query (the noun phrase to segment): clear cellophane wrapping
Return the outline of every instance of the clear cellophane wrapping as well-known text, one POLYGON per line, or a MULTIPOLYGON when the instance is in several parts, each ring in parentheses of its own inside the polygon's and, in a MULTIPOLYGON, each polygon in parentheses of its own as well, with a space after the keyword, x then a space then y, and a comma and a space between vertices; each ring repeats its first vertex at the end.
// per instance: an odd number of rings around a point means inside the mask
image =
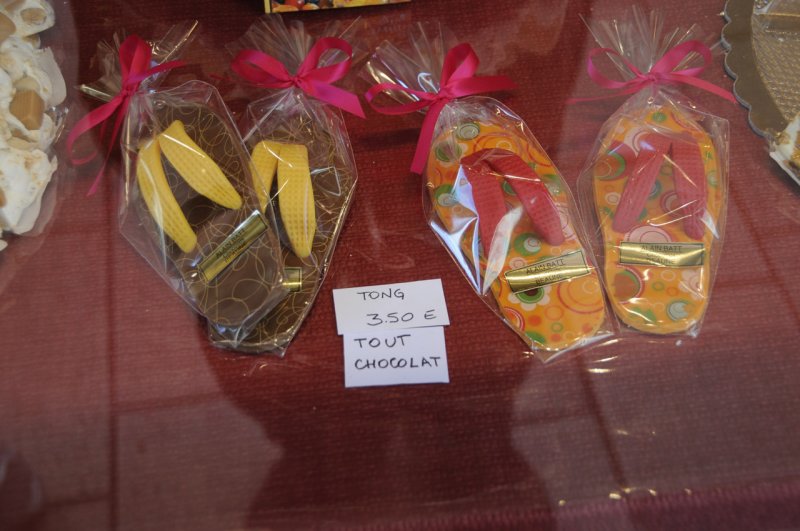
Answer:
MULTIPOLYGON (((489 97, 473 96, 450 101, 443 109, 437 121, 423 176, 426 216, 430 225, 476 293, 526 344, 525 352, 547 362, 566 352, 590 345, 610 335, 611 331, 597 269, 568 186, 525 122, 500 102, 489 97)), ((416 90, 435 93, 439 90, 439 78, 446 53, 456 42, 440 25, 414 26, 408 46, 382 43, 368 62, 364 72, 373 83, 393 83, 416 90)), ((402 91, 391 91, 390 96, 404 104, 416 98, 402 91)))
MULTIPOLYGON (((208 321, 209 327, 226 331, 234 344, 241 340, 288 293, 283 287, 283 265, 278 247, 274 216, 271 209, 260 211, 246 149, 233 119, 216 89, 202 81, 190 81, 177 87, 166 89, 159 87, 166 74, 160 73, 143 81, 136 94, 132 95, 120 136, 124 180, 117 190, 120 231, 134 248, 183 300, 208 321)), ((81 87, 83 92, 108 101, 120 90, 119 48, 123 39, 116 35, 113 43, 100 43, 96 60, 103 74, 97 82, 81 87)), ((197 25, 192 21, 175 25, 162 39, 149 43, 153 51, 152 65, 179 58, 193 38, 197 25)))
POLYGON ((246 149, 231 117, 215 88, 201 81, 191 81, 173 89, 139 92, 132 101, 121 140, 125 170, 125 188, 120 197, 120 230, 133 246, 182 298, 207 320, 211 330, 224 330, 238 344, 257 324, 286 294, 283 284, 283 264, 279 251, 272 209, 260 210, 246 149))
MULTIPOLYGON (((578 181, 584 217, 592 226, 592 239, 610 305, 620 323, 620 336, 645 333, 653 340, 669 340, 670 336, 696 336, 699 332, 709 301, 724 234, 728 177, 728 122, 700 109, 671 85, 648 85, 632 96, 603 124, 578 181)), ((692 40, 702 41, 702 34, 696 26, 685 29, 667 27, 658 12, 647 13, 633 8, 621 19, 596 21, 589 27, 600 47, 613 49, 642 72, 648 72, 664 54, 677 45, 692 40)), ((632 77, 630 69, 616 56, 610 59, 624 78, 632 77)), ((691 52, 678 68, 697 66, 700 55, 691 52)))
MULTIPOLYGON (((290 292, 235 348, 240 351, 284 355, 288 346, 299 330, 321 288, 352 199, 357 179, 357 170, 342 112, 333 106, 309 96, 299 88, 274 89, 249 104, 239 124, 248 149, 253 155, 258 149, 277 160, 278 165, 275 177, 265 197, 274 209, 277 220, 282 259, 285 265, 285 286, 290 292), (287 188, 280 174, 282 165, 289 168, 292 164, 284 154, 298 149, 307 153, 309 189, 304 194, 313 195, 303 209, 292 208, 292 204, 298 201, 298 190, 287 188), (309 239, 305 245, 299 244, 296 240, 305 236, 309 239)), ((239 41, 228 47, 233 54, 243 49, 256 50, 268 54, 281 62, 290 73, 296 71, 317 39, 330 36, 352 41, 354 26, 343 27, 333 23, 311 32, 300 21, 286 23, 279 17, 263 17, 256 22, 239 41)), ((231 336, 223 331, 211 329, 211 340, 219 346, 232 347, 231 336)), ((342 52, 331 51, 322 56, 320 67, 343 59, 342 52)))

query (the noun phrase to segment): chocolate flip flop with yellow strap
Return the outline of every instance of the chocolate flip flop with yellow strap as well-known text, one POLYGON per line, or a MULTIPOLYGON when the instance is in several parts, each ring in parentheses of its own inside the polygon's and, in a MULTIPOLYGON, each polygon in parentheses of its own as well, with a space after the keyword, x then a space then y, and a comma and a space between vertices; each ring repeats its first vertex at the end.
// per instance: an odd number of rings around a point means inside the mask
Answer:
POLYGON ((605 321, 604 300, 597 272, 578 234, 567 189, 553 164, 543 151, 518 132, 492 123, 469 122, 457 125, 442 132, 434 142, 426 173, 427 185, 434 211, 444 227, 436 231, 452 252, 467 259, 478 275, 465 271, 482 293, 491 291, 498 310, 508 324, 534 349, 554 354, 582 344, 599 333, 605 321))
MULTIPOLYGON (((282 287, 283 271, 276 233, 268 218, 259 212, 247 165, 249 159, 238 134, 224 118, 208 106, 173 98, 170 91, 161 91, 148 96, 153 102, 153 136, 142 141, 132 162, 135 166, 135 185, 130 190, 130 206, 137 215, 123 220, 123 225, 137 223, 149 237, 133 239, 138 248, 157 251, 149 261, 191 305, 214 326, 241 333, 251 330, 258 322, 288 292, 282 287)), ((208 90, 205 85, 196 83, 201 90, 208 90)))
POLYGON ((263 211, 270 202, 274 205, 279 225, 282 229, 280 250, 285 266, 285 285, 290 292, 258 325, 250 335, 236 345, 224 331, 212 331, 211 338, 216 345, 252 353, 283 353, 300 328, 318 293, 353 195, 356 179, 355 168, 351 152, 321 129, 310 135, 297 135, 298 128, 289 128, 293 134, 276 134, 271 138, 251 141, 251 167, 256 191, 263 211))
POLYGON ((604 251, 604 275, 613 309, 624 323, 638 330, 656 334, 691 332, 701 321, 709 300, 712 270, 712 253, 719 240, 725 201, 719 157, 710 136, 686 112, 676 107, 648 107, 639 117, 625 115, 609 129, 593 168, 593 185, 594 201, 602 235, 604 251))

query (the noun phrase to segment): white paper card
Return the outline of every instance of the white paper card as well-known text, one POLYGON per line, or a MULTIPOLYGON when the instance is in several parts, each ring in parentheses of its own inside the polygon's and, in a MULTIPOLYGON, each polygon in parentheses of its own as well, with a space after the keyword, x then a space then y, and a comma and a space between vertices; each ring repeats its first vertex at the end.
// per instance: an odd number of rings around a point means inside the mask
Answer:
POLYGON ((344 339, 345 387, 364 387, 406 384, 449 383, 449 376, 443 327, 430 327, 395 331, 380 331, 361 333, 345 333, 344 339))
POLYGON ((373 286, 338 289, 333 290, 334 303, 339 336, 350 332, 367 331, 396 330, 420 327, 442 326, 450 324, 440 278, 421 281, 373 286))

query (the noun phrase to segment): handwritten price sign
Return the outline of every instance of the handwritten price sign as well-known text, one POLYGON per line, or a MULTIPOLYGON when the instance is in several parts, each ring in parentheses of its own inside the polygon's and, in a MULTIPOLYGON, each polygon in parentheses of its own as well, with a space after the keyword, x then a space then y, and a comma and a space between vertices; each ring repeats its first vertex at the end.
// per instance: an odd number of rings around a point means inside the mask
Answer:
POLYGON ((341 335, 351 332, 359 332, 367 330, 395 330, 420 327, 443 326, 450 324, 440 279, 406 283, 341 289, 333 290, 338 332, 341 335))
POLYGON ((333 291, 338 330, 344 341, 344 370, 346 387, 366 387, 405 384, 450 383, 443 326, 450 324, 440 279, 406 283, 341 289, 333 291))

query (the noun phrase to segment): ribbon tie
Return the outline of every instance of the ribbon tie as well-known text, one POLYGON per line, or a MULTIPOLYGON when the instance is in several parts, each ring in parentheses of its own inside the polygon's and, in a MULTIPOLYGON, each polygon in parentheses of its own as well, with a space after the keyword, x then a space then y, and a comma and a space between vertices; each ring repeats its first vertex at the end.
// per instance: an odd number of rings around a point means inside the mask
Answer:
POLYGON ((110 117, 117 113, 113 126, 113 130, 103 164, 96 177, 87 195, 91 196, 96 192, 117 139, 129 106, 131 98, 138 90, 141 83, 146 79, 154 75, 182 65, 181 61, 172 61, 149 68, 151 63, 152 51, 147 43, 135 35, 131 35, 120 45, 119 56, 122 76, 120 92, 111 100, 90 112, 85 116, 74 126, 67 139, 67 151, 73 165, 82 165, 88 163, 98 155, 96 150, 88 156, 83 158, 76 158, 73 153, 73 147, 78 138, 98 125, 102 124, 100 136, 104 138, 110 117))
POLYGON ((711 50, 701 42, 696 40, 691 40, 675 46, 660 58, 646 74, 642 72, 615 50, 608 48, 595 48, 589 54, 587 65, 587 71, 591 79, 600 87, 617 91, 613 94, 589 98, 570 98, 567 103, 572 103, 601 100, 634 93, 639 91, 648 86, 671 83, 681 83, 691 85, 714 94, 734 103, 736 99, 730 92, 709 82, 697 78, 711 61, 711 50), (604 54, 617 56, 635 77, 625 81, 614 80, 606 76, 595 66, 593 59, 597 56, 604 54), (703 63, 697 67, 675 70, 686 57, 693 52, 698 53, 703 58, 703 63))
POLYGON ((295 86, 311 96, 360 117, 366 118, 357 96, 331 84, 345 77, 351 66, 352 48, 346 41, 333 37, 326 37, 317 41, 301 64, 295 75, 291 75, 282 63, 273 57, 260 51, 250 49, 239 52, 230 67, 244 79, 258 86, 266 88, 287 88, 295 86), (346 59, 324 67, 318 66, 321 57, 327 50, 339 50, 347 55, 346 59))
POLYGON ((382 83, 372 86, 365 95, 372 108, 381 114, 394 115, 412 113, 429 107, 422 126, 411 169, 415 173, 422 173, 433 138, 436 122, 445 105, 456 98, 493 91, 513 89, 515 85, 512 80, 505 76, 492 76, 480 77, 474 76, 479 63, 477 56, 469 44, 463 42, 449 51, 446 55, 440 78, 440 90, 436 93, 416 90, 393 83, 382 83), (402 92, 417 98, 417 101, 389 107, 376 106, 372 100, 383 91, 395 91, 402 92))

